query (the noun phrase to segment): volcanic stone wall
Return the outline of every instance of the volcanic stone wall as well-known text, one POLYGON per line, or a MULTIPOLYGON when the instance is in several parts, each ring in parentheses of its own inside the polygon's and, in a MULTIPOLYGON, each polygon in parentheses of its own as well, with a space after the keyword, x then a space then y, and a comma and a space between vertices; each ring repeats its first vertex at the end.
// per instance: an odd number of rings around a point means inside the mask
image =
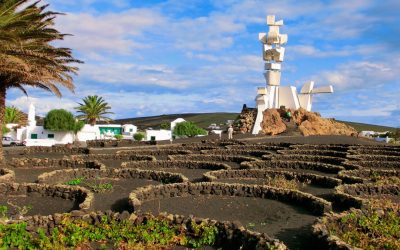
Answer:
POLYGON ((58 170, 43 174, 38 177, 38 182, 43 183, 52 184, 63 183, 72 179, 81 178, 89 179, 104 178, 110 178, 133 179, 147 179, 154 180, 159 182, 168 183, 185 182, 189 180, 181 174, 176 173, 172 173, 161 171, 140 170, 136 169, 130 169, 109 169, 105 170, 83 169, 72 169, 58 170))
POLYGON ((245 162, 241 163, 241 168, 246 169, 260 169, 273 168, 296 169, 305 169, 318 171, 328 173, 337 173, 342 170, 345 170, 345 168, 341 166, 339 166, 323 163, 314 162, 298 161, 288 161, 275 160, 271 161, 261 161, 245 162))
POLYGON ((132 207, 136 211, 141 206, 142 202, 157 199, 176 197, 181 197, 193 195, 220 195, 229 196, 252 197, 270 199, 286 202, 290 202, 306 208, 315 215, 321 215, 326 212, 331 211, 331 203, 321 198, 316 197, 310 194, 304 193, 299 191, 287 189, 276 188, 268 186, 219 183, 209 182, 191 183, 187 183, 171 184, 163 185, 142 187, 135 190, 129 195, 129 201, 132 207))
POLYGON ((13 158, 7 162, 8 165, 16 168, 31 167, 35 168, 36 167, 46 167, 67 168, 87 168, 104 169, 105 165, 95 160, 88 161, 82 160, 82 158, 73 159, 66 157, 62 159, 44 158, 13 158))
POLYGON ((0 169, 0 183, 10 183, 15 181, 15 172, 9 169, 0 169))
POLYGON ((146 169, 159 168, 166 168, 164 169, 173 168, 197 169, 209 169, 213 170, 226 169, 230 169, 232 168, 228 165, 223 163, 212 162, 200 161, 139 161, 135 162, 125 162, 121 164, 121 167, 126 168, 142 168, 146 169))
POLYGON ((88 190, 84 188, 80 187, 75 187, 63 185, 48 185, 44 184, 24 183, 0 183, 0 194, 6 196, 25 195, 29 193, 37 193, 43 196, 58 197, 65 199, 74 200, 80 203, 78 207, 82 210, 86 210, 90 209, 93 202, 94 197, 92 193, 88 190))
POLYGON ((239 163, 247 161, 260 161, 259 159, 254 157, 244 156, 237 155, 237 156, 233 155, 229 155, 209 154, 193 154, 189 155, 172 155, 168 156, 169 159, 174 161, 176 160, 180 160, 201 161, 215 161, 219 162, 223 161, 228 162, 234 162, 239 163))

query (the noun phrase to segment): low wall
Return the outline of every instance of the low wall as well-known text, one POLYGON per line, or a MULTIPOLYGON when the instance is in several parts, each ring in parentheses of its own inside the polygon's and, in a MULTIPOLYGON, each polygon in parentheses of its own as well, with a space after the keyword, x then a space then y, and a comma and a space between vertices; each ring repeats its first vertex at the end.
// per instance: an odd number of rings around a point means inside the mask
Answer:
POLYGON ((237 155, 239 156, 231 155, 221 155, 215 154, 217 155, 211 154, 212 155, 202 154, 191 154, 189 155, 172 155, 168 156, 168 159, 173 160, 180 160, 201 161, 217 161, 222 162, 220 161, 227 162, 234 162, 239 163, 247 161, 261 161, 257 158, 247 156, 243 156, 237 155))
POLYGON ((316 238, 316 241, 314 247, 317 249, 344 250, 362 250, 362 249, 354 247, 340 239, 340 238, 330 233, 326 225, 331 222, 339 220, 348 213, 346 212, 340 214, 332 213, 327 213, 322 217, 317 219, 317 221, 313 224, 312 228, 313 234, 316 238))
POLYGON ((37 153, 54 153, 73 154, 87 154, 89 153, 89 149, 85 148, 77 147, 57 146, 47 147, 36 146, 32 146, 30 147, 25 147, 23 151, 24 154, 37 153))
POLYGON ((224 170, 212 171, 204 173, 203 175, 206 181, 216 181, 221 179, 244 178, 252 178, 263 179, 269 177, 284 176, 285 179, 291 180, 295 179, 301 182, 306 182, 310 181, 312 185, 313 184, 329 188, 333 188, 343 183, 340 179, 315 174, 307 173, 299 173, 287 171, 268 170, 260 169, 248 169, 246 170, 224 170))
POLYGON ((347 155, 347 153, 345 152, 331 150, 327 150, 307 149, 301 150, 303 149, 294 149, 290 150, 280 150, 276 151, 280 154, 287 155, 301 155, 320 156, 327 156, 334 157, 345 158, 347 155))
POLYGON ((147 179, 156 181, 164 183, 172 183, 185 182, 189 180, 181 174, 175 173, 170 173, 162 171, 141 170, 135 169, 131 169, 127 168, 125 169, 109 169, 105 170, 83 169, 70 169, 58 170, 46 173, 39 175, 38 179, 38 183, 54 184, 63 183, 70 180, 79 178, 84 177, 85 179, 108 178, 135 179, 147 179))
POLYGON ((400 177, 400 171, 396 170, 385 170, 379 169, 375 170, 369 169, 358 169, 354 170, 348 170, 340 171, 338 175, 338 177, 344 181, 346 183, 352 184, 357 183, 361 183, 372 182, 371 178, 373 178, 375 174, 376 175, 386 177, 400 177))
POLYGON ((383 150, 375 149, 361 149, 349 150, 348 152, 349 154, 358 155, 364 155, 362 154, 371 155, 377 155, 394 156, 400 156, 400 147, 398 151, 392 150, 387 150, 381 149, 383 150))
POLYGON ((355 150, 377 150, 394 151, 400 151, 400 146, 396 146, 382 145, 358 145, 356 146, 350 146, 350 148, 348 149, 355 150))
POLYGON ((147 142, 143 141, 140 142, 132 140, 88 140, 87 142, 86 140, 87 147, 93 148, 116 147, 135 146, 141 146, 148 145, 147 142))
POLYGON ((396 185, 386 185, 366 184, 345 184, 339 186, 335 188, 335 195, 336 199, 340 201, 341 203, 351 207, 359 208, 363 208, 367 206, 369 201, 368 196, 374 196, 383 195, 387 196, 400 197, 400 186, 396 185), (361 197, 365 195, 367 197, 361 197))
POLYGON ((290 146, 290 148, 302 150, 330 150, 343 152, 347 152, 348 148, 349 150, 349 145, 345 145, 335 144, 329 145, 320 144, 322 145, 306 144, 297 144, 299 145, 294 145, 290 146))
POLYGON ((336 165, 340 165, 346 160, 343 158, 333 157, 329 156, 311 155, 291 154, 292 155, 276 154, 274 155, 266 155, 262 157, 262 159, 267 160, 272 160, 293 161, 297 161, 316 162, 329 164, 336 165))
POLYGON ((130 221, 134 227, 136 225, 141 225, 147 221, 155 218, 168 221, 170 226, 181 225, 186 234, 191 234, 192 223, 196 223, 198 225, 202 223, 208 226, 214 226, 219 230, 216 238, 215 247, 219 249, 269 249, 286 250, 286 246, 278 240, 270 237, 266 234, 251 231, 246 229, 238 223, 224 222, 214 220, 170 214, 162 213, 156 216, 149 214, 138 214, 134 213, 130 214, 126 211, 122 213, 115 213, 111 211, 102 212, 101 211, 86 213, 79 211, 74 211, 67 214, 57 214, 46 216, 30 216, 17 221, 9 221, 8 224, 23 222, 27 223, 27 231, 31 233, 36 233, 39 228, 44 229, 49 235, 55 227, 62 226, 61 222, 67 219, 76 222, 84 221, 93 225, 99 224, 106 216, 108 221, 113 222, 130 221))
POLYGON ((17 168, 27 168, 44 167, 67 168, 89 168, 100 169, 104 169, 107 167, 99 161, 93 160, 88 161, 81 159, 69 159, 67 156, 62 159, 42 158, 13 158, 7 162, 8 165, 17 168))
POLYGON ((287 147, 275 145, 254 144, 248 144, 250 145, 232 145, 226 146, 227 149, 236 150, 264 150, 273 151, 282 150, 286 148, 287 147))
POLYGON ((9 169, 7 169, 3 168, 5 169, 0 169, 0 183, 10 183, 15 181, 15 172, 9 169))
POLYGON ((164 149, 152 149, 142 150, 144 149, 138 150, 123 150, 117 151, 116 155, 123 155, 127 156, 132 155, 149 155, 154 156, 167 155, 186 154, 190 154, 193 152, 189 150, 172 149, 166 148, 164 149))
POLYGON ((165 160, 161 161, 145 161, 127 162, 123 162, 121 165, 122 168, 139 168, 143 169, 162 168, 168 169, 169 168, 174 168, 195 169, 208 169, 215 170, 226 169, 230 169, 232 168, 228 165, 223 163, 212 162, 200 161, 191 161, 187 160, 183 161, 174 161, 165 160))
POLYGON ((70 159, 75 160, 83 161, 98 160, 115 160, 134 161, 154 161, 157 159, 153 156, 149 155, 129 155, 109 154, 91 154, 89 155, 73 155, 69 156, 70 159))
POLYGON ((75 186, 74 187, 65 185, 49 185, 45 184, 25 183, 0 183, 0 195, 5 196, 13 195, 11 196, 20 195, 25 195, 29 193, 38 193, 43 196, 58 197, 65 199, 73 200, 79 203, 80 210, 89 210, 92 205, 94 197, 92 193, 88 190, 84 188, 75 186))
POLYGON ((333 165, 322 163, 313 162, 295 161, 282 161, 275 160, 271 161, 261 161, 245 162, 241 163, 241 168, 244 169, 261 169, 272 168, 295 169, 301 169, 318 171, 328 173, 337 173, 342 170, 345 170, 345 168, 340 166, 333 165))
POLYGON ((254 150, 230 149, 217 149, 215 150, 201 150, 201 153, 204 154, 210 155, 214 154, 223 155, 242 155, 247 156, 260 157, 264 155, 268 155, 273 153, 272 152, 265 150, 254 150))
POLYGON ((357 169, 362 168, 381 169, 400 169, 400 162, 392 161, 375 161, 355 160, 357 161, 346 160, 342 165, 347 169, 357 169))
POLYGON ((372 155, 366 154, 364 155, 348 155, 348 157, 347 158, 351 160, 371 161, 375 161, 380 162, 380 161, 393 162, 400 162, 400 156, 396 156, 380 155, 372 155))
POLYGON ((152 185, 136 189, 129 195, 129 201, 134 211, 138 210, 143 202, 156 199, 160 199, 174 197, 182 197, 194 195, 219 195, 228 196, 251 197, 270 199, 286 202, 301 206, 305 208, 315 215, 322 215, 326 212, 331 211, 331 203, 321 198, 316 197, 312 195, 295 190, 277 188, 268 186, 219 183, 209 182, 191 183, 187 183, 171 184, 154 186, 152 185))

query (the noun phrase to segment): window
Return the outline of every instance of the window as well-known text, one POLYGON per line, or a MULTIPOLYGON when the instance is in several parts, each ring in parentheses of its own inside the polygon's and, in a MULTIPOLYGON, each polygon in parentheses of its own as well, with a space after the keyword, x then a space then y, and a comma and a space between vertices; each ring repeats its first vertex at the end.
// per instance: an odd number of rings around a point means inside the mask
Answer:
POLYGON ((54 139, 54 134, 48 134, 48 138, 50 139, 54 139))
POLYGON ((31 139, 38 139, 38 135, 36 134, 31 134, 31 139))
POLYGON ((129 132, 133 132, 133 131, 132 127, 130 130, 129 128, 129 132))

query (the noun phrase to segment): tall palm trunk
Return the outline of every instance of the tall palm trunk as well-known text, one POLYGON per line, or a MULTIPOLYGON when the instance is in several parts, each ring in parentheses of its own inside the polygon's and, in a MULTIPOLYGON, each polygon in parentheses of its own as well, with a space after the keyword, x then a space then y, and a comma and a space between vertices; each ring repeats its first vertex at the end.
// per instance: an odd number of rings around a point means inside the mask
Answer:
MULTIPOLYGON (((6 87, 5 85, 0 83, 0 127, 1 125, 0 133, 0 137, 2 140, 3 134, 3 126, 7 126, 4 124, 5 114, 5 109, 6 91, 6 87)), ((0 149, 0 166, 5 166, 5 161, 4 157, 3 146, 1 142, 0 149)))

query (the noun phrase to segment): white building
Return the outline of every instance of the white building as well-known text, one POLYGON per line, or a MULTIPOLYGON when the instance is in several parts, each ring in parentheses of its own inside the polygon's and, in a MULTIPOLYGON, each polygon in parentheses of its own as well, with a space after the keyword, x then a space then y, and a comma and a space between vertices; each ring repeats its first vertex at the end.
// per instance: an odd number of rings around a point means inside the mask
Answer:
MULTIPOLYGON (((52 146, 56 144, 65 144, 72 143, 75 141, 83 141, 101 139, 113 139, 114 135, 121 134, 124 129, 122 125, 118 124, 97 124, 93 126, 85 123, 84 127, 75 135, 72 131, 63 132, 65 131, 53 131, 47 130, 42 126, 37 126, 35 118, 35 108, 32 103, 29 108, 28 119, 28 126, 19 128, 14 132, 9 133, 13 139, 26 142, 25 146, 52 146)), ((137 130, 136 126, 129 124, 123 126, 129 131, 131 130, 136 132, 137 130)), ((6 126, 16 127, 9 124, 6 126)))
POLYGON ((172 134, 171 130, 166 130, 160 129, 162 130, 146 130, 146 141, 154 141, 171 140, 172 138, 172 134))

